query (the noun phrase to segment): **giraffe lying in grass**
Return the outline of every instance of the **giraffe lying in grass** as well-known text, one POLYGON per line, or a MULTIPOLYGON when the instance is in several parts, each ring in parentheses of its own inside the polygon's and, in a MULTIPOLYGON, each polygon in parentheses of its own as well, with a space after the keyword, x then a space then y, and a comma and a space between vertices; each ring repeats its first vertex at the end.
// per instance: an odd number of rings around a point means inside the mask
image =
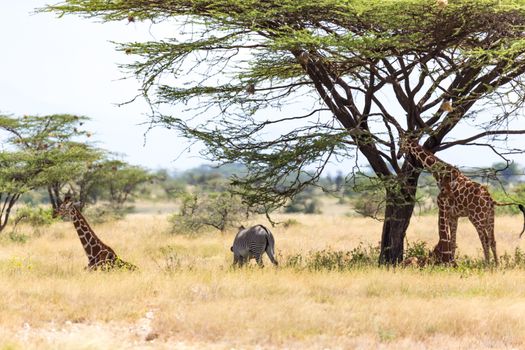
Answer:
POLYGON ((98 270, 96 269, 107 270, 118 268, 133 270, 137 270, 136 266, 130 263, 126 262, 119 258, 112 248, 102 242, 97 236, 84 217, 71 200, 70 196, 66 196, 65 200, 59 205, 54 214, 54 216, 60 216, 65 218, 69 218, 72 220, 89 261, 86 269, 91 270, 98 270))
MULTIPOLYGON (((399 157, 403 154, 411 155, 427 170, 432 173, 437 182, 440 192, 437 199, 439 211, 439 242, 434 249, 433 256, 438 262, 453 263, 455 254, 458 217, 468 217, 477 230, 482 246, 486 263, 490 263, 490 250, 492 250, 496 266, 499 263, 496 249, 496 242, 494 234, 494 214, 495 206, 517 205, 525 216, 525 209, 523 205, 515 203, 499 203, 492 198, 486 187, 472 180, 460 172, 458 168, 446 163, 418 144, 417 140, 405 138, 401 140, 399 157)), ((525 230, 525 224, 519 237, 525 230)))

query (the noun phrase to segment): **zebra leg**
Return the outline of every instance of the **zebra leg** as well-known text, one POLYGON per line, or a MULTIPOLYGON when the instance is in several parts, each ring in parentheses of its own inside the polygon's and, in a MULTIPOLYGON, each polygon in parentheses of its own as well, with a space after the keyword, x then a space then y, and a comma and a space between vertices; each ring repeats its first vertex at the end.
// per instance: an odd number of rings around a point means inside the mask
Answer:
POLYGON ((262 253, 259 253, 261 254, 255 255, 255 258, 257 263, 261 268, 265 266, 264 265, 262 259, 262 253))
POLYGON ((242 267, 243 266, 245 262, 245 258, 243 256, 239 256, 239 260, 238 261, 239 267, 242 267))

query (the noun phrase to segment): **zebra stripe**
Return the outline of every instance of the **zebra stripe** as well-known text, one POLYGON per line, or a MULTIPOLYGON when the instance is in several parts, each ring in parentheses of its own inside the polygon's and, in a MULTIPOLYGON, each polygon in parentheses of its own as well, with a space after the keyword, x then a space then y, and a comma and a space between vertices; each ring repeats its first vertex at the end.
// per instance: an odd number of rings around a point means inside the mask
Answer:
POLYGON ((274 265, 278 265, 278 263, 274 257, 274 249, 275 241, 271 232, 264 225, 257 225, 247 229, 243 227, 240 228, 234 240, 231 250, 234 255, 233 265, 237 264, 240 266, 249 261, 249 259, 254 258, 261 267, 263 266, 262 258, 262 254, 266 252, 270 260, 274 265))

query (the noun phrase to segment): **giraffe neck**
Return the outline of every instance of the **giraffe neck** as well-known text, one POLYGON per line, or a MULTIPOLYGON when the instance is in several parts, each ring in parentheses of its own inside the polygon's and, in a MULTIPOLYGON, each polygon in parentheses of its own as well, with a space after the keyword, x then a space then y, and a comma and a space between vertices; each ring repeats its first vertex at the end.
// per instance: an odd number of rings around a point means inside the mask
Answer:
POLYGON ((437 181, 441 183, 448 181, 450 178, 451 173, 455 173, 458 172, 455 167, 443 161, 437 157, 429 151, 424 149, 419 145, 411 145, 409 151, 425 169, 432 173, 432 174, 437 181))
POLYGON ((97 236, 89 225, 87 221, 77 208, 72 208, 73 214, 72 212, 73 223, 78 235, 89 261, 96 257, 101 250, 107 247, 97 236))

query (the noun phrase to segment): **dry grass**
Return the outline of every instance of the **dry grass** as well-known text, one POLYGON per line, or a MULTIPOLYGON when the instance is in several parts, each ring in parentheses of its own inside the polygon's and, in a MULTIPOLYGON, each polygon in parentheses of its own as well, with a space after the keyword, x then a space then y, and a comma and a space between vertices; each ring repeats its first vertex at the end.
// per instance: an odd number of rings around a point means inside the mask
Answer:
MULTIPOLYGON (((13 349, 69 348, 74 349, 139 348, 284 348, 381 348, 404 349, 427 348, 525 348, 525 274, 523 270, 490 270, 465 273, 454 270, 431 270, 363 268, 342 272, 313 271, 271 267, 234 270, 230 268, 232 232, 222 235, 212 233, 195 238, 169 235, 165 216, 148 214, 131 216, 123 221, 94 226, 98 234, 126 260, 140 266, 140 272, 87 272, 82 269, 87 262, 71 223, 61 223, 48 228, 40 237, 32 237, 24 244, 12 242, 5 238, 0 243, 0 348, 13 349)), ((292 254, 324 249, 350 250, 360 243, 377 245, 381 223, 367 219, 325 215, 321 216, 292 216, 302 224, 273 229, 281 260, 292 254)), ((497 235, 500 253, 525 245, 516 238, 522 224, 521 218, 497 218, 497 235)), ((432 244, 437 240, 436 217, 414 218, 408 234, 408 240, 426 240, 432 244)), ((476 256, 480 254, 480 243, 471 224, 460 223, 458 240, 461 252, 476 256)))

